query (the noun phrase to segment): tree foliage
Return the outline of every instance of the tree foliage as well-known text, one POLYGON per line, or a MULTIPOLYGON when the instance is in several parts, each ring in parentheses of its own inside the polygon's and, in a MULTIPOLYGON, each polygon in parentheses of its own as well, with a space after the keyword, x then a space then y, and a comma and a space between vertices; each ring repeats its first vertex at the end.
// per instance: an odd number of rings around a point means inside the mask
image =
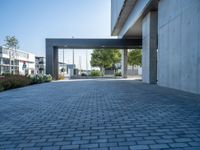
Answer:
POLYGON ((140 49, 133 49, 135 50, 131 50, 128 54, 128 64, 132 66, 137 65, 137 66, 141 66, 142 64, 142 50, 140 49))
POLYGON ((121 54, 119 50, 117 49, 94 49, 92 54, 90 55, 92 55, 91 60, 90 62, 92 67, 99 67, 100 69, 105 68, 110 68, 115 64, 119 62, 120 62, 121 58, 121 54))
POLYGON ((15 49, 19 47, 19 42, 15 36, 6 36, 5 41, 5 46, 9 48, 15 48, 15 49))

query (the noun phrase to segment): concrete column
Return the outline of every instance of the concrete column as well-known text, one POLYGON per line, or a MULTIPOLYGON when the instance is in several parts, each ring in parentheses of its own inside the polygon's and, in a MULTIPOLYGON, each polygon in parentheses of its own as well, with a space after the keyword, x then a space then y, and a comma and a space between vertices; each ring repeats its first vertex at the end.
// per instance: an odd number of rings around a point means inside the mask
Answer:
POLYGON ((127 74, 128 62, 128 50, 127 49, 123 49, 122 52, 122 61, 121 59, 122 63, 122 76, 123 78, 127 78, 127 74))
POLYGON ((54 65, 54 75, 55 79, 58 79, 59 77, 58 72, 59 74, 59 70, 58 57, 58 48, 54 48, 54 57, 53 61, 54 65))
POLYGON ((54 79, 58 79, 58 48, 57 48, 50 46, 47 45, 46 48, 46 74, 50 74, 53 78, 54 79))
POLYGON ((158 44, 157 40, 158 28, 158 17, 157 12, 149 12, 144 18, 142 22, 142 37, 143 41, 142 46, 142 74, 143 82, 149 83, 152 84, 156 84, 157 82, 157 54, 158 44))

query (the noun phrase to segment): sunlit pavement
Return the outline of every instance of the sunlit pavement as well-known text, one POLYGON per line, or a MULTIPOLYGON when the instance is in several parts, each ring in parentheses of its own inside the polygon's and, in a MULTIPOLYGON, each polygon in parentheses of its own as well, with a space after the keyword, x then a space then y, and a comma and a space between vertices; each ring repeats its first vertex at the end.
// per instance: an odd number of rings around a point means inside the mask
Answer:
POLYGON ((200 149, 200 95, 196 95, 153 85, 144 84, 139 81, 106 79, 98 79, 96 80, 72 80, 55 82, 21 88, 0 93, 0 149, 50 149, 54 150, 59 149, 83 149, 118 150, 155 149, 183 149, 187 150, 200 149))

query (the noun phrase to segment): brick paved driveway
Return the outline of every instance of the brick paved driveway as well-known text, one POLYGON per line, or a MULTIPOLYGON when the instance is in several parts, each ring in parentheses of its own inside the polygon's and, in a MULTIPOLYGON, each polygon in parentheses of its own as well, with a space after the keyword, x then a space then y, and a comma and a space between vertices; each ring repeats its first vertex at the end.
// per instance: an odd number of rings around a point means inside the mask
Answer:
POLYGON ((61 149, 84 149, 117 150, 156 149, 185 149, 187 150, 194 149, 200 150, 200 96, 174 90, 159 87, 155 85, 149 85, 134 81, 121 80, 116 81, 112 80, 93 80, 89 81, 58 82, 32 86, 0 93, 0 149, 50 149, 54 150, 61 149))

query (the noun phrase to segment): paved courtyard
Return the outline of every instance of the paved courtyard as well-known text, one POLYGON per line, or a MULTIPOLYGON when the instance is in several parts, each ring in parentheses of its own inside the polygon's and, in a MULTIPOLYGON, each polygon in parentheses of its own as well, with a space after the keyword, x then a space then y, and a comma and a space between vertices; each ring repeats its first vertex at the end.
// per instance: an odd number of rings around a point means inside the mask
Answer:
POLYGON ((78 81, 56 82, 32 86, 8 91, 0 93, 0 149, 9 149, 38 150, 42 149, 46 150, 68 149, 121 150, 154 149, 171 149, 200 150, 200 96, 160 87, 153 85, 144 84, 138 81, 116 80, 88 80, 86 81, 78 81))

